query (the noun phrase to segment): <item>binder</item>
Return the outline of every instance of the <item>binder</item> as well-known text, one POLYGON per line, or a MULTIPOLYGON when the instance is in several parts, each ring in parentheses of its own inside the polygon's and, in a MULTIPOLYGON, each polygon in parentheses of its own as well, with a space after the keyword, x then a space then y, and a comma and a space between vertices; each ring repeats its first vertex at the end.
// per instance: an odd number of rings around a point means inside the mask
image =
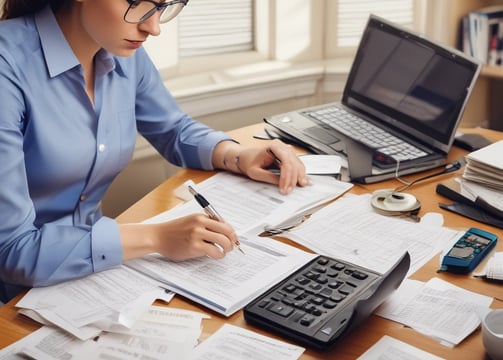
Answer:
POLYGON ((440 203, 439 206, 444 209, 481 222, 503 229, 503 212, 485 201, 484 199, 477 197, 474 201, 461 194, 460 184, 454 179, 451 179, 437 184, 436 189, 437 193, 453 201, 451 204, 440 203))

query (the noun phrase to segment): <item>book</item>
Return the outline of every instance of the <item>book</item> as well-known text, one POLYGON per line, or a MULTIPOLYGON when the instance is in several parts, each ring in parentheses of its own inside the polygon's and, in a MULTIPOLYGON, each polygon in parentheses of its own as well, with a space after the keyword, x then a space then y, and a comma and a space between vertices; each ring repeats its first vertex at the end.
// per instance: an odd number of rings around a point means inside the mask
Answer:
POLYGON ((463 52, 480 60, 482 63, 494 66, 501 65, 501 56, 503 41, 503 30, 502 26, 503 14, 503 6, 495 5, 478 9, 467 14, 462 20, 461 47, 463 52))

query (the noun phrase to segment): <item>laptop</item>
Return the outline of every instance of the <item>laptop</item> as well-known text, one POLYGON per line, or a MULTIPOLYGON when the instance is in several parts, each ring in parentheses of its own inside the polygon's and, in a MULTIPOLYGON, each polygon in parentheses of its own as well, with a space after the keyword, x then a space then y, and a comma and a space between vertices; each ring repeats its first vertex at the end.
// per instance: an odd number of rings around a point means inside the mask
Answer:
POLYGON ((265 118, 266 129, 287 141, 296 143, 318 154, 337 154, 347 161, 346 179, 353 182, 370 183, 381 181, 400 175, 411 174, 445 165, 448 153, 451 147, 466 104, 482 67, 481 63, 457 50, 432 41, 375 15, 370 15, 364 31, 340 101, 297 110, 271 116, 265 118))

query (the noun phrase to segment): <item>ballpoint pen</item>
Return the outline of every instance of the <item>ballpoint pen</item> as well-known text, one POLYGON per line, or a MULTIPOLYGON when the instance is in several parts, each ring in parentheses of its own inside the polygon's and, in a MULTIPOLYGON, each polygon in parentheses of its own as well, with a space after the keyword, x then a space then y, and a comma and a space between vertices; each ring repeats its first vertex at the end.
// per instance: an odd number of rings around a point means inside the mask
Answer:
MULTIPOLYGON (((208 201, 204 196, 196 191, 192 186, 188 185, 188 189, 198 203, 203 209, 208 216, 212 219, 223 222, 224 221, 223 219, 216 210, 208 201)), ((236 240, 235 245, 238 249, 240 252, 244 254, 244 251, 241 249, 240 244, 238 240, 236 240)))
POLYGON ((274 159, 274 161, 275 165, 279 167, 281 165, 281 161, 277 156, 272 150, 271 148, 268 148, 267 151, 274 159))

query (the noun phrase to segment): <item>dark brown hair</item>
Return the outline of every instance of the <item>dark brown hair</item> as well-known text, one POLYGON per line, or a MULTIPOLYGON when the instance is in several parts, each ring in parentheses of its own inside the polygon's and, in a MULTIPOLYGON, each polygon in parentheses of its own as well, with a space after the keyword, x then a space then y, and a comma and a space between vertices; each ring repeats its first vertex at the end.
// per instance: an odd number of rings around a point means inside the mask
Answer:
POLYGON ((0 12, 0 19, 6 19, 18 17, 34 13, 40 10, 49 4, 50 4, 54 11, 58 9, 68 0, 5 0, 2 8, 0 12))

